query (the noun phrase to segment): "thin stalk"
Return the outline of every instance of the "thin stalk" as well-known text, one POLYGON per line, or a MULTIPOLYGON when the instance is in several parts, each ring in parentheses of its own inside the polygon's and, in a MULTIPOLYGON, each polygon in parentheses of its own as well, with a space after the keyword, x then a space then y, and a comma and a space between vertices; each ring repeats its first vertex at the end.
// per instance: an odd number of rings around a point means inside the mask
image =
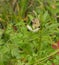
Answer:
POLYGON ((57 49, 57 50, 53 52, 45 57, 38 60, 37 59, 37 63, 40 63, 47 60, 48 58, 54 55, 59 52, 59 49, 57 49))

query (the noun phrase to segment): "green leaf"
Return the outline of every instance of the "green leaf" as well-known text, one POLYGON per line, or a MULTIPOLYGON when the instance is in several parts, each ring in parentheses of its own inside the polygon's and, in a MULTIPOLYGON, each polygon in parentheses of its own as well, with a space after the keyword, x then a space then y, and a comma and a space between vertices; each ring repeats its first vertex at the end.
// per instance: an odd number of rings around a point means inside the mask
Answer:
POLYGON ((43 18, 42 18, 45 23, 48 17, 48 11, 45 11, 44 15, 43 13, 43 18))

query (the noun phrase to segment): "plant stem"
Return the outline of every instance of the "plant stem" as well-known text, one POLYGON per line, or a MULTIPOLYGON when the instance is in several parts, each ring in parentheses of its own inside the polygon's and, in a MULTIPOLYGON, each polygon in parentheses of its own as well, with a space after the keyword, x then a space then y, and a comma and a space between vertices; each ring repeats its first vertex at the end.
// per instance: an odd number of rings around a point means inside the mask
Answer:
POLYGON ((37 59, 37 63, 40 63, 47 60, 48 58, 54 55, 59 52, 59 49, 57 49, 57 50, 53 52, 45 57, 38 60, 37 59))

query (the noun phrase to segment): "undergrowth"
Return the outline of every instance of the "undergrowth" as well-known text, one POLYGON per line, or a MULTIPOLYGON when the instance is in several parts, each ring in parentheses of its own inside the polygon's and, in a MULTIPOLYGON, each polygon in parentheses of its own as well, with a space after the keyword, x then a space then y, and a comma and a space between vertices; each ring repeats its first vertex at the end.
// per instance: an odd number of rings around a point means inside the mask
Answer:
POLYGON ((15 0, 0 0, 0 65, 54 65, 52 64, 57 65, 59 65, 59 53, 58 55, 59 49, 59 41, 58 43, 59 39, 59 1, 57 0, 17 0, 19 1, 15 0), (40 22, 40 27, 39 31, 35 32, 33 32, 29 30, 28 29, 26 25, 30 25, 31 27, 31 22, 33 18, 36 19, 34 18, 38 18, 40 22), (56 48, 54 47, 58 46, 58 48, 56 48))

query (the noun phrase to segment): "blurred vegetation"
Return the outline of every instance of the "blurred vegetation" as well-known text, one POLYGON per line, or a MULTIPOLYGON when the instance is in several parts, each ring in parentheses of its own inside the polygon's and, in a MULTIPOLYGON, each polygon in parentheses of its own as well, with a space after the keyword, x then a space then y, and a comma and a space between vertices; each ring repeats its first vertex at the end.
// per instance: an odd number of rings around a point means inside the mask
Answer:
POLYGON ((58 65, 59 63, 59 55, 55 52, 59 51, 59 50, 55 50, 52 48, 52 44, 57 43, 55 42, 59 41, 59 1, 57 0, 0 0, 0 65, 52 65, 54 63, 56 65, 58 65), (32 32, 28 30, 26 25, 29 24, 31 26, 32 17, 33 19, 38 18, 40 22, 40 30, 37 32, 32 32), (51 57, 52 57, 52 59, 48 59, 51 57))

